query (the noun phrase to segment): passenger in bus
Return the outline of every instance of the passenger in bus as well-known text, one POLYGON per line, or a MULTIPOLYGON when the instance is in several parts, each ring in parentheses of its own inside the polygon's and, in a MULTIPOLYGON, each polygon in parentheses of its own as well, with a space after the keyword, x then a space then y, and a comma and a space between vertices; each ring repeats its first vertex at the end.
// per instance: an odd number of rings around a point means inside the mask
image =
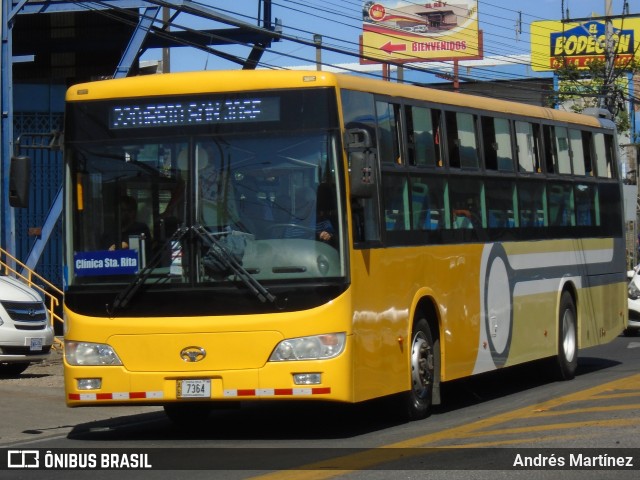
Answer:
POLYGON ((317 207, 316 232, 318 239, 336 246, 336 233, 334 228, 335 202, 335 189, 329 184, 322 183, 318 186, 317 193, 317 207))
POLYGON ((171 198, 165 210, 161 215, 163 219, 169 219, 172 225, 183 220, 185 204, 186 182, 191 176, 191 172, 193 168, 197 169, 199 204, 198 222, 215 230, 224 228, 238 223, 240 219, 237 209, 233 183, 230 176, 219 159, 220 155, 216 155, 211 145, 198 142, 192 150, 187 147, 182 148, 177 156, 176 169, 176 187, 171 194, 171 198))
POLYGON ((261 192, 256 178, 249 175, 244 175, 241 179, 235 181, 235 187, 236 201, 241 223, 244 231, 254 234, 258 238, 264 237, 270 225, 273 224, 274 216, 272 210, 272 206, 266 198, 265 192, 261 192))
POLYGON ((285 228, 284 233, 284 238, 300 238, 315 239, 330 243, 335 238, 335 231, 329 215, 330 213, 326 205, 320 205, 320 209, 316 210, 317 202, 326 203, 324 190, 320 188, 321 193, 317 198, 315 191, 310 187, 301 187, 296 190, 294 201, 294 205, 290 219, 290 225, 285 228))
POLYGON ((119 230, 120 234, 120 238, 119 243, 116 239, 118 233, 112 232, 106 234, 108 249, 112 251, 118 248, 126 249, 129 248, 130 237, 138 237, 145 242, 145 249, 148 254, 151 246, 151 236, 149 227, 144 223, 137 220, 138 207, 136 199, 129 195, 120 197, 119 206, 120 226, 119 230))
POLYGON ((198 165, 198 180, 201 206, 200 221, 206 226, 220 229, 241 223, 236 204, 233 183, 228 171, 220 162, 216 165, 213 149, 202 146, 196 149, 196 161, 198 165))
POLYGON ((455 229, 463 229, 482 228, 482 222, 475 202, 473 198, 469 198, 466 202, 459 202, 456 206, 458 207, 453 210, 453 224, 455 229))

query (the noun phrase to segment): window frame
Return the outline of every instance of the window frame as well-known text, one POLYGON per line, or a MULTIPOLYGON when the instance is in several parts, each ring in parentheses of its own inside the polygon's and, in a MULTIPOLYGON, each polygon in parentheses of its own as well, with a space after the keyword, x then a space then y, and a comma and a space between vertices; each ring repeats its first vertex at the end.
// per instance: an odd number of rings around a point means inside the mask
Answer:
MULTIPOLYGON (((604 209, 603 204, 591 207, 591 220, 582 222, 578 217, 579 199, 575 189, 582 184, 589 190, 594 202, 598 202, 600 182, 616 183, 615 178, 590 176, 587 172, 589 161, 594 168, 593 140, 596 134, 609 135, 606 129, 503 113, 442 105, 433 102, 398 98, 374 94, 374 103, 383 102, 395 105, 396 131, 399 139, 402 162, 378 162, 380 177, 379 211, 381 238, 381 246, 394 246, 514 240, 512 241, 552 238, 608 236, 613 234, 596 221, 596 215, 604 209), (451 215, 454 208, 456 185, 470 180, 478 182, 482 193, 479 198, 481 206, 481 228, 475 234, 456 232, 451 215), (477 166, 458 165, 450 156, 451 141, 447 136, 453 124, 445 122, 448 114, 450 118, 467 115, 468 125, 473 124, 477 166), (416 133, 412 114, 424 108, 431 119, 432 132, 440 128, 440 141, 441 165, 436 161, 419 163, 415 151, 421 143, 409 138, 416 133), (503 127, 508 126, 510 140, 508 144, 513 170, 501 169, 486 156, 487 141, 484 134, 488 121, 501 123, 503 127), (489 225, 490 205, 494 201, 490 189, 498 186, 505 181, 511 192, 509 196, 513 219, 507 229, 489 225), (384 184, 394 182, 404 185, 402 196, 403 221, 401 230, 385 229, 385 211, 389 205, 384 184), (550 210, 559 199, 550 195, 549 186, 561 185, 567 202, 567 217, 553 226, 550 210), (426 185, 435 185, 434 192, 427 188, 428 195, 442 195, 442 199, 434 201, 440 221, 429 222, 434 228, 425 228, 424 223, 425 211, 431 208, 419 190, 426 185), (528 188, 539 197, 535 204, 534 217, 540 217, 536 224, 525 222, 524 211, 528 188), (566 140, 565 151, 568 156, 561 171, 557 163, 558 135, 566 140), (580 161, 579 145, 572 149, 571 141, 578 141, 578 135, 582 140, 585 175, 579 167, 574 175, 574 162, 580 161), (415 191, 413 185, 420 185, 415 191)), ((603 140, 601 150, 607 159, 612 154, 610 141, 603 140)), ((608 202, 616 201, 608 188, 608 202)))

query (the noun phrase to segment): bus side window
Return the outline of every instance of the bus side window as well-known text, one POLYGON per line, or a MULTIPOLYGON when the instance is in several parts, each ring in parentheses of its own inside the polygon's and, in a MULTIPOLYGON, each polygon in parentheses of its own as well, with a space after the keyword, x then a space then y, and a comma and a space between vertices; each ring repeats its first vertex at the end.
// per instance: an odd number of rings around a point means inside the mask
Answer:
POLYGON ((554 127, 549 125, 544 125, 543 128, 544 157, 546 169, 546 173, 556 173, 557 155, 555 138, 554 131, 554 127))
MULTIPOLYGON (((345 129, 360 128, 370 132, 374 150, 378 141, 375 134, 375 100, 373 94, 369 93, 343 89, 340 94, 343 107, 345 129)), ((372 198, 351 198, 351 208, 353 228, 352 235, 354 244, 359 245, 366 243, 375 243, 380 241, 380 232, 378 195, 375 188, 372 198)), ((379 166, 377 163, 373 165, 374 171, 379 172, 379 166)))
POLYGON ((380 101, 376 101, 376 112, 378 128, 378 145, 381 164, 397 163, 402 164, 399 139, 400 131, 399 125, 400 111, 400 105, 380 101))
POLYGON ((409 230, 410 226, 409 204, 408 191, 408 182, 406 177, 394 175, 383 172, 382 177, 382 193, 384 205, 385 227, 386 231, 409 230))
POLYGON ((571 129, 569 132, 570 149, 573 173, 577 176, 584 176, 586 172, 586 164, 591 162, 586 162, 586 158, 589 153, 589 150, 585 151, 585 142, 582 134, 588 132, 581 132, 581 131, 571 129))
POLYGON ((593 137, 591 132, 583 131, 581 136, 582 138, 582 143, 584 166, 584 174, 588 176, 593 176, 594 174, 593 169, 594 171, 593 162, 594 164, 593 153, 593 137))
POLYGON ((493 180, 487 180, 485 192, 486 196, 487 224, 489 228, 514 228, 516 225, 516 210, 517 206, 515 192, 515 186, 513 182, 509 182, 493 180))
POLYGON ((607 135, 600 133, 596 133, 594 136, 594 144, 596 167, 596 173, 598 177, 611 178, 615 178, 615 172, 613 169, 613 160, 615 156, 613 152, 613 138, 611 135, 607 135))
POLYGON ((353 222, 353 238, 354 244, 371 243, 375 243, 380 242, 380 233, 378 217, 376 197, 369 199, 352 199, 351 205, 353 222))
POLYGON ((568 226, 575 225, 574 212, 574 202, 573 189, 571 184, 557 183, 549 184, 548 193, 549 225, 554 226, 568 226))
POLYGON ((481 121, 482 135, 485 166, 487 170, 495 170, 512 172, 514 170, 510 128, 509 121, 505 119, 482 116, 481 121))
POLYGON ((451 179, 449 185, 449 190, 451 210, 451 225, 453 229, 473 229, 478 230, 486 227, 486 223, 485 206, 482 181, 473 179, 451 179))
POLYGON ((607 166, 608 178, 618 178, 617 169, 616 156, 615 152, 616 148, 613 135, 609 134, 605 134, 606 160, 607 166))
POLYGON ((430 216, 429 203, 430 205, 429 193, 429 189, 427 185, 413 179, 411 181, 411 196, 412 218, 412 230, 422 230, 427 222, 426 218, 430 216))
POLYGON ((540 139, 539 126, 527 122, 515 121, 516 141, 516 150, 518 158, 519 171, 533 173, 540 172, 540 149, 539 151, 540 139))
POLYGON ((518 198, 518 207, 520 223, 520 228, 545 227, 548 223, 546 208, 545 190, 544 183, 537 181, 519 181, 517 190, 518 198))
POLYGON ((561 174, 572 174, 569 146, 569 137, 567 128, 563 127, 554 127, 554 141, 557 158, 557 171, 561 174))
POLYGON ((445 112, 447 142, 449 158, 449 166, 452 168, 478 168, 478 158, 476 134, 475 119, 475 115, 459 112, 445 112))
POLYGON ((599 224, 599 220, 596 216, 595 193, 595 186, 593 185, 582 183, 576 183, 575 187, 576 223, 579 226, 591 226, 599 224))
POLYGON ((436 167, 442 165, 439 134, 439 111, 427 108, 414 106, 406 106, 406 112, 408 139, 408 145, 409 165, 436 167))
POLYGON ((443 177, 439 176, 430 176, 428 177, 411 177, 411 193, 412 218, 413 220, 412 229, 420 231, 427 230, 439 230, 445 228, 445 181, 443 177))

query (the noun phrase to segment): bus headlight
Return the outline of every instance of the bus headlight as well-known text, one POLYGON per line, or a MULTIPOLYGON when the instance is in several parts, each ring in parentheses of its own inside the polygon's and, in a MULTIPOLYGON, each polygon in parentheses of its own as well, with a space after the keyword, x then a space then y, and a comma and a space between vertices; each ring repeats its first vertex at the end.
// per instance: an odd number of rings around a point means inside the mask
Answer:
POLYGON ((285 361, 308 360, 316 360, 333 358, 339 355, 343 352, 345 345, 346 333, 337 333, 295 338, 284 340, 277 345, 270 357, 268 361, 285 361))
POLYGON ((103 344, 83 342, 65 341, 64 351, 65 359, 70 365, 79 366, 123 365, 121 361, 111 346, 103 344))

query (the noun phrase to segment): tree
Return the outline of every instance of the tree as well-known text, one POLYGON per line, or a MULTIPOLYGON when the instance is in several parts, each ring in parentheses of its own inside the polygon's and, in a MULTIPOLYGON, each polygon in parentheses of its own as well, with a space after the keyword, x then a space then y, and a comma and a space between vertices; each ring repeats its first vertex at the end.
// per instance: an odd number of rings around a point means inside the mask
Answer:
POLYGON ((640 66, 635 59, 615 66, 611 72, 607 74, 607 67, 604 60, 594 58, 588 65, 588 69, 582 69, 562 58, 557 58, 556 63, 561 66, 555 70, 558 80, 558 90, 552 94, 549 100, 550 106, 562 105, 577 113, 581 113, 587 108, 604 106, 613 114, 619 133, 628 133, 631 125, 629 115, 626 109, 626 101, 629 97, 627 82, 627 74, 638 72, 640 66))

